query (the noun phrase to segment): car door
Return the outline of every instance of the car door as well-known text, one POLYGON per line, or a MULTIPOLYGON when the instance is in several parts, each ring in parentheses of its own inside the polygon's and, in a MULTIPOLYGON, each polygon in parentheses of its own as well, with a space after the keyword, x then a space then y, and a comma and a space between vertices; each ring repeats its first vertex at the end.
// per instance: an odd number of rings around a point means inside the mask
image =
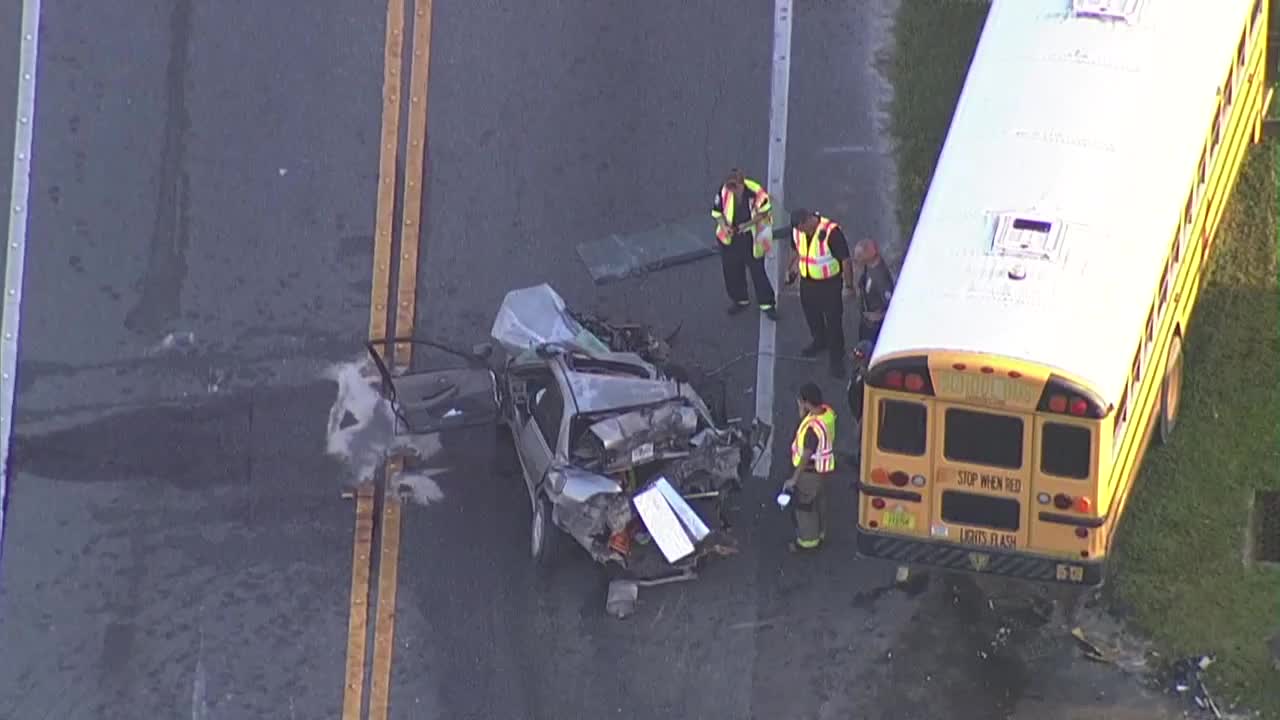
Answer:
POLYGON ((552 376, 548 373, 530 379, 527 385, 529 403, 531 410, 520 429, 518 442, 527 485, 532 498, 553 463, 565 409, 563 394, 552 376))

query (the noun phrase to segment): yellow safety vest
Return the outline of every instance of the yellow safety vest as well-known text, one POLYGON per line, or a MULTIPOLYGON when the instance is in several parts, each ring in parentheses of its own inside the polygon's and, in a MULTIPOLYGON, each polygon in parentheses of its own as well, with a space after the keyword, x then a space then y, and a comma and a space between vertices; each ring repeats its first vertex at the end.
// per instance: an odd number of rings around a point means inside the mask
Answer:
MULTIPOLYGON (((772 242, 770 227, 772 222, 771 211, 771 200, 768 194, 760 184, 752 179, 744 178, 744 186, 748 192, 752 193, 751 212, 753 216, 759 214, 764 216, 754 225, 753 254, 754 258, 763 258, 771 250, 772 242)), ((735 195, 722 186, 720 190, 720 204, 722 211, 712 210, 712 217, 718 220, 722 218, 729 223, 734 216, 735 195)), ((733 241, 727 233, 724 226, 718 223, 716 229, 716 236, 720 243, 727 246, 733 241)))
POLYGON ((799 424, 791 448, 793 467, 799 467, 806 462, 804 441, 806 432, 813 432, 817 439, 817 445, 812 457, 814 471, 821 473, 828 473, 835 470, 834 440, 836 429, 835 425, 836 415, 830 406, 824 405, 815 413, 808 414, 799 424))
POLYGON ((828 239, 831 233, 838 229, 838 224, 822 216, 812 238, 808 238, 797 228, 793 228, 793 244, 799 258, 799 274, 801 278, 816 280, 824 280, 840 274, 840 261, 832 255, 829 248, 828 239))

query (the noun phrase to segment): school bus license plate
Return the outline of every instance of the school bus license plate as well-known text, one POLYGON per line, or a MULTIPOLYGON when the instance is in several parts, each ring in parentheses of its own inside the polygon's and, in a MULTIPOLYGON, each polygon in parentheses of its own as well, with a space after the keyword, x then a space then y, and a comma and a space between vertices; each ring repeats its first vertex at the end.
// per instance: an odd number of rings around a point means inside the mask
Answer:
POLYGON ((890 530, 913 530, 915 527, 915 516, 912 514, 903 510, 891 510, 882 514, 882 528, 890 530))

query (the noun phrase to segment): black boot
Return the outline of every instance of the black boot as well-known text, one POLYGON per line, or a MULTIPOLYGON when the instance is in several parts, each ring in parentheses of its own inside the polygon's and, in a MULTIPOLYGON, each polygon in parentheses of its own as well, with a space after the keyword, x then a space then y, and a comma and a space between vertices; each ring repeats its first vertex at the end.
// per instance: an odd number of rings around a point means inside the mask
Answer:
POLYGON ((801 349, 801 355, 807 358, 816 357, 824 348, 824 344, 815 340, 808 345, 801 349))

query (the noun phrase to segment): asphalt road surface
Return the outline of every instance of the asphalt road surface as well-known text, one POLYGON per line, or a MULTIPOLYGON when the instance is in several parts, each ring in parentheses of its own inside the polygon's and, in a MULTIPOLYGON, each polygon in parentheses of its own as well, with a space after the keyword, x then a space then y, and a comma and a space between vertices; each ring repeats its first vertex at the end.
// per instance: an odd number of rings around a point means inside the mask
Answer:
MULTIPOLYGON (((46 2, 41 41, 36 150, 23 332, 17 460, 0 582, 0 718, 334 718, 340 714, 351 556, 352 506, 339 498, 346 468, 324 454, 325 424, 335 391, 329 369, 356 356, 366 331, 376 176, 384 7, 319 0, 266 3, 137 0, 131 3, 46 2)), ((699 581, 642 591, 637 615, 620 622, 604 614, 605 577, 582 553, 544 579, 527 562, 529 507, 507 453, 485 432, 445 441, 453 470, 438 480, 443 497, 405 508, 391 708, 392 718, 921 718, 1062 717, 1104 680, 1079 673, 1061 679, 1072 647, 1014 610, 1002 613, 967 579, 922 578, 906 591, 892 589, 892 567, 852 558, 850 476, 838 483, 829 543, 815 558, 787 554, 788 520, 769 503, 780 477, 748 487, 733 515, 742 553, 710 565, 699 581), (992 646, 1004 626, 1017 652, 992 646)), ((574 252, 576 243, 703 213, 726 168, 738 164, 763 180, 767 160, 772 2, 673 3, 437 1, 431 67, 427 212, 417 332, 466 346, 483 339, 506 290, 548 281, 576 307, 679 330, 676 349, 690 366, 723 369, 733 411, 751 413, 758 320, 750 314, 729 319, 715 259, 597 289, 574 252)), ((888 206, 892 181, 874 119, 883 99, 871 57, 884 38, 889 3, 796 3, 786 206, 810 205, 897 249, 888 206)), ((783 296, 775 419, 783 447, 796 420, 791 395, 810 376, 841 392, 822 367, 790 358, 806 339, 796 297, 783 296)), ((0 57, 12 57, 16 36, 5 31, 0 57)))

